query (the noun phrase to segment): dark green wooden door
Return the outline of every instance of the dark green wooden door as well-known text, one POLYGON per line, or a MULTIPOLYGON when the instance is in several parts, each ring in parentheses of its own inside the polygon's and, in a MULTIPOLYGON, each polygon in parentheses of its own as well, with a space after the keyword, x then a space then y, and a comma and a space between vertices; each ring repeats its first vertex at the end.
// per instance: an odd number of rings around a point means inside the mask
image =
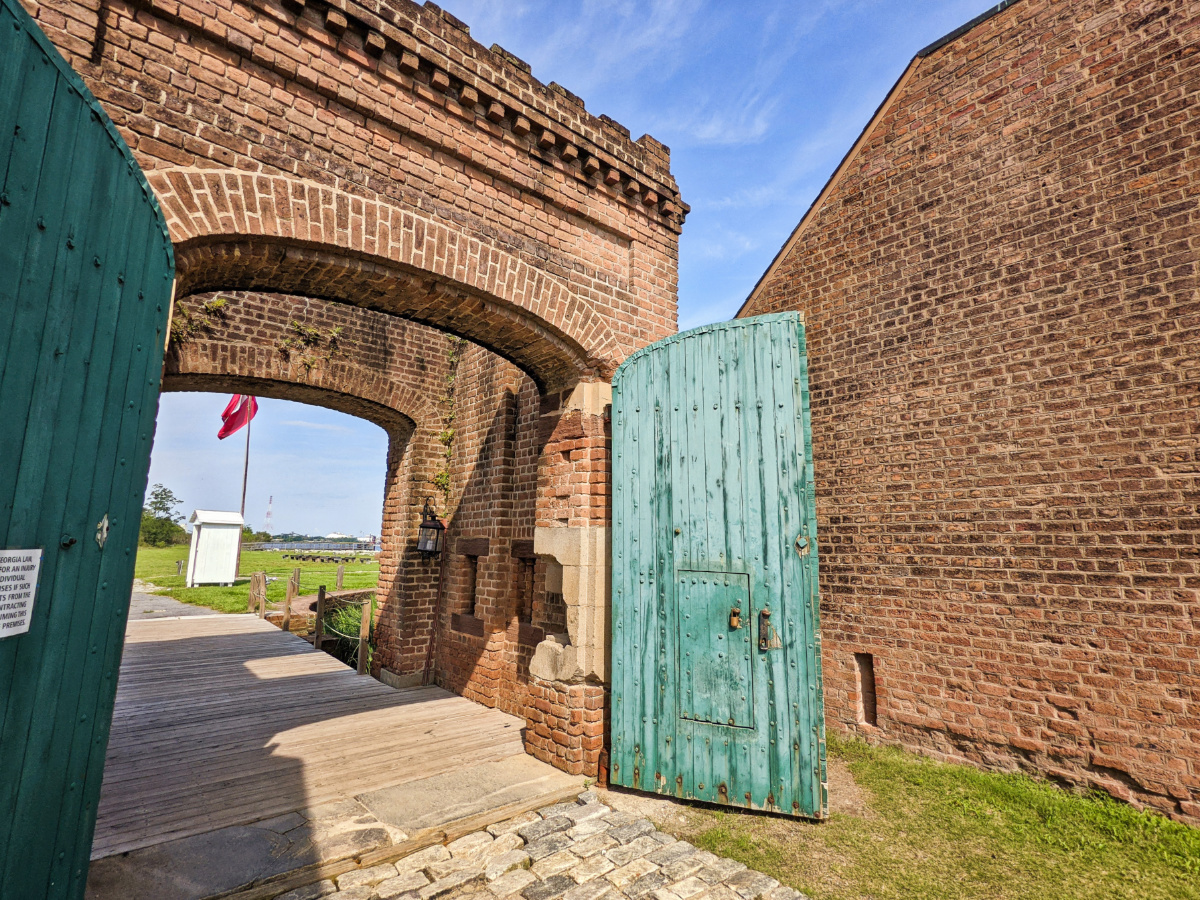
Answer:
POLYGON ((174 264, 165 224, 144 178, 108 117, 15 0, 0 0, 0 549, 41 550, 42 562, 28 632, 0 637, 0 898, 82 898, 113 704, 153 431, 174 264))
POLYGON ((631 788, 808 817, 826 815, 823 709, 818 611, 816 529, 804 325, 797 313, 732 321, 694 330, 663 340, 631 356, 615 374, 613 403, 612 670, 611 781, 631 788))

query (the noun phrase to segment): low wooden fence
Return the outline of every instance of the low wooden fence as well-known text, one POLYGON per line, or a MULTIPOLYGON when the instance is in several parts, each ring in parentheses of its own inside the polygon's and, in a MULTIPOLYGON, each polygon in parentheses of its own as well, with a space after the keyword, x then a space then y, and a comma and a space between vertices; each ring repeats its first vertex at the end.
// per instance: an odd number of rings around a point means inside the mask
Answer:
POLYGON ((284 553, 281 558, 303 561, 308 561, 332 563, 337 562, 357 562, 368 563, 374 560, 369 556, 360 558, 356 557, 336 556, 325 555, 310 553, 284 553))
POLYGON ((370 637, 375 589, 370 588, 343 590, 344 565, 338 567, 336 575, 337 590, 329 592, 324 584, 319 586, 315 595, 300 596, 301 568, 295 567, 289 576, 283 608, 277 612, 269 609, 266 593, 267 577, 265 572, 252 572, 249 589, 248 612, 257 612, 259 617, 277 624, 284 631, 293 631, 293 615, 297 601, 308 601, 313 616, 302 615, 306 640, 310 617, 312 622, 311 641, 318 650, 326 639, 345 640, 356 644, 356 661, 358 674, 366 674, 369 658, 368 646, 370 637), (326 623, 326 613, 334 608, 360 607, 358 634, 346 634, 333 628, 326 623))

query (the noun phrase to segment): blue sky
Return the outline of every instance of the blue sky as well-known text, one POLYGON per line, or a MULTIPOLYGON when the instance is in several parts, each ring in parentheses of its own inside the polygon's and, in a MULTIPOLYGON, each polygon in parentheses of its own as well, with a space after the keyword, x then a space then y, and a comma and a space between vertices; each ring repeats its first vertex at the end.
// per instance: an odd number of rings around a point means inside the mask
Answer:
POLYGON ((543 82, 557 81, 582 98, 591 113, 608 115, 629 128, 634 139, 647 132, 672 148, 672 170, 691 208, 680 242, 680 328, 684 329, 731 318, 916 52, 995 4, 995 0, 792 0, 777 2, 737 0, 437 0, 441 6, 470 25, 472 37, 489 47, 494 41, 531 64, 533 75, 543 82))
MULTIPOLYGON (((378 534, 380 528, 387 444, 386 432, 372 423, 323 408, 279 400, 263 399, 251 426, 251 445, 245 520, 257 530, 262 528, 269 497, 273 496, 273 532, 378 534)), ((229 394, 166 393, 161 398, 148 484, 163 483, 185 502, 179 511, 188 516, 195 507, 237 511, 240 504, 245 441, 245 429, 219 441, 216 436, 229 394)))
MULTIPOLYGON (((648 132, 672 148, 672 170, 691 210, 680 241, 680 328, 731 318, 916 51, 992 6, 985 0, 796 0, 789 2, 706 2, 683 0, 439 0, 440 5, 470 25, 473 37, 485 45, 496 42, 528 62, 541 82, 557 81, 584 99, 590 112, 607 114, 629 128, 634 138, 648 132)), ((386 438, 379 427, 327 410, 265 399, 255 423, 246 518, 258 528, 270 494, 275 496, 274 530, 379 532, 386 438)), ((150 481, 169 485, 189 505, 236 509, 240 498, 241 435, 219 442, 214 437, 227 396, 171 393, 162 397, 150 481)))

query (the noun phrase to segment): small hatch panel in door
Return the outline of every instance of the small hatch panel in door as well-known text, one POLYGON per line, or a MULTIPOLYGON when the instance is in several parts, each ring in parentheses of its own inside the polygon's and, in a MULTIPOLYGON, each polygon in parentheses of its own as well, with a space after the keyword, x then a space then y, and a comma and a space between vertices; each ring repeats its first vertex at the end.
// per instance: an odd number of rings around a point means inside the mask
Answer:
POLYGON ((680 718, 735 727, 753 728, 753 688, 751 659, 752 655, 748 574, 682 570, 678 574, 678 706, 680 718))

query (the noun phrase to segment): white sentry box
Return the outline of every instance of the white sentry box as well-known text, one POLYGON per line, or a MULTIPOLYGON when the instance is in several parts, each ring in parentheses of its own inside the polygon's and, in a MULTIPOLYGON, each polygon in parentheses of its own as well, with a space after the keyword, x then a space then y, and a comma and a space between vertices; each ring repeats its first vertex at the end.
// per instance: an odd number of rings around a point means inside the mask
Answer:
POLYGON ((232 585, 236 577, 239 540, 243 525, 242 515, 233 512, 196 509, 188 520, 193 526, 187 569, 187 587, 209 584, 232 585))

